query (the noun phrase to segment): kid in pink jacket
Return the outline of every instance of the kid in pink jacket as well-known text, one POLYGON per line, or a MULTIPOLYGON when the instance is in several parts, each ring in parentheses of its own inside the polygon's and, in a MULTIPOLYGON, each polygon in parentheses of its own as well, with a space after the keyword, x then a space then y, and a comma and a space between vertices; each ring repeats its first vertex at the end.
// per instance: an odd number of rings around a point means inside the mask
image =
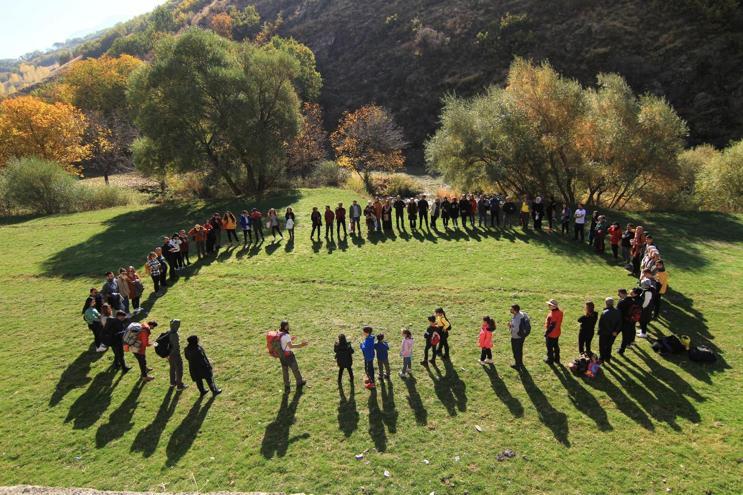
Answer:
POLYGON ((485 316, 479 333, 479 346, 481 349, 481 355, 479 363, 482 365, 493 363, 492 354, 492 341, 493 333, 496 327, 495 321, 490 316, 485 316))

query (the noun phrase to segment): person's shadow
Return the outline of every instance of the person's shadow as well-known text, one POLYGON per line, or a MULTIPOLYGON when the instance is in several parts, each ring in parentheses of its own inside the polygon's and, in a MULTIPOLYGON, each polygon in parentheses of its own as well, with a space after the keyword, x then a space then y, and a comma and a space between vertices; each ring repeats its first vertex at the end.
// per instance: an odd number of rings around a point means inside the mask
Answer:
POLYGON ((410 376, 404 380, 408 393, 407 401, 411 409, 413 410, 417 424, 421 426, 427 425, 427 420, 428 414, 417 389, 415 377, 410 376))
POLYGON ((338 418, 339 429, 344 433, 345 437, 350 437, 353 432, 358 428, 359 418, 360 416, 357 410, 354 391, 354 387, 351 387, 349 397, 347 398, 344 392, 343 386, 339 383, 339 401, 337 418, 338 418))
POLYGON ((112 441, 121 437, 134 426, 132 420, 138 401, 139 397, 144 385, 143 381, 139 380, 125 399, 110 415, 107 423, 100 425, 96 433, 96 448, 102 448, 112 441))
POLYGON ((514 417, 523 417, 524 413, 524 409, 520 401, 512 395, 503 381, 498 374, 497 370, 493 364, 483 367, 491 382, 491 387, 501 402, 505 404, 514 417))
POLYGON ((440 368, 434 363, 426 367, 429 377, 433 383, 435 393, 446 409, 450 416, 457 416, 457 411, 462 412, 466 411, 467 400, 466 393, 466 386, 463 381, 459 378, 458 374, 449 360, 443 360, 444 368, 444 374, 442 374, 440 368), (436 373, 432 373, 431 368, 436 373))
POLYGON ((266 427, 261 447, 261 454, 268 459, 275 457, 283 457, 287 452, 289 445, 299 440, 308 438, 310 433, 305 433, 291 438, 289 437, 291 427, 294 423, 298 404, 303 392, 303 388, 298 388, 294 393, 290 403, 288 399, 288 394, 283 393, 281 403, 275 419, 270 423, 266 427))
POLYGON ((370 390, 368 401, 368 408, 369 434, 374 442, 376 450, 379 452, 385 452, 387 445, 387 439, 384 422, 383 414, 379 407, 377 396, 376 388, 370 390))
MULTIPOLYGON (((607 413, 592 393, 586 390, 567 368, 559 366, 557 367, 551 367, 553 372, 567 390, 569 398, 576 408, 595 422, 600 431, 610 431, 614 429, 609 422, 607 413)), ((594 378, 588 378, 588 380, 600 380, 605 378, 602 375, 594 378)))
POLYGON ((153 454, 158 444, 164 430, 169 420, 174 413, 181 395, 181 391, 174 391, 174 388, 168 388, 163 400, 153 421, 138 432, 130 449, 131 452, 141 452, 144 458, 148 458, 153 454))
POLYGON ((112 392, 121 379, 121 374, 112 368, 110 368, 96 375, 86 391, 81 394, 71 406, 65 419, 65 423, 72 421, 74 429, 85 429, 93 425, 103 414, 110 404, 112 392), (118 378, 114 382, 114 377, 118 374, 118 378))
POLYGON ((524 389, 532 402, 538 414, 540 421, 551 430, 554 437, 562 444, 567 447, 571 445, 568 437, 569 429, 566 414, 555 409, 541 390, 534 382, 528 370, 523 369, 520 375, 524 389))
POLYGON ((74 361, 67 366, 60 376, 53 393, 49 401, 49 406, 53 407, 57 405, 67 393, 76 388, 79 388, 87 384, 92 380, 88 375, 93 363, 99 360, 103 354, 95 351, 94 344, 91 344, 88 350, 83 351, 74 361))
POLYGON ((166 466, 170 467, 176 465, 179 460, 186 454, 191 447, 214 401, 215 397, 212 395, 204 405, 203 403, 203 395, 198 398, 189 411, 187 415, 173 432, 166 447, 166 466))
POLYGON ((380 380, 380 387, 382 404, 383 420, 387 428, 390 433, 396 433, 396 429, 398 414, 394 400, 394 393, 392 381, 386 382, 384 380, 380 380))

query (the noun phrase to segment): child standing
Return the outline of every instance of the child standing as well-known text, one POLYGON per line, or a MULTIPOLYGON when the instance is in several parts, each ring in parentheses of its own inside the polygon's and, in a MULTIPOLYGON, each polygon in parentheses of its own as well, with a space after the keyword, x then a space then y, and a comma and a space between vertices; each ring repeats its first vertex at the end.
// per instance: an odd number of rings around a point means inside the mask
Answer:
POLYGON ((403 359, 403 367, 399 375, 404 378, 410 376, 412 361, 413 346, 414 342, 411 333, 409 329, 403 329, 402 332, 403 339, 401 345, 401 349, 400 354, 403 359))
POLYGON ((435 310, 435 323, 438 328, 440 338, 440 342, 436 353, 444 359, 449 360, 449 346, 448 341, 449 333, 451 329, 451 325, 443 308, 440 307, 435 310))
POLYGON ((595 310, 594 303, 590 301, 585 302, 584 314, 578 320, 580 327, 578 340, 579 352, 581 354, 585 351, 588 355, 592 355, 591 348, 591 343, 594 336, 596 323, 598 318, 598 314, 595 310))
POLYGON ((344 370, 347 370, 349 375, 351 386, 352 388, 354 386, 354 382, 352 366, 352 355, 354 351, 344 334, 340 334, 336 343, 335 342, 334 350, 336 361, 339 369, 338 374, 338 383, 341 384, 342 375, 344 370))
POLYGON ((496 326, 494 320, 489 316, 484 316, 479 335, 479 346, 481 349, 481 354, 479 362, 482 365, 493 363, 492 354, 492 337, 496 326))
POLYGON ((377 334, 377 340, 375 347, 379 370, 379 380, 389 379, 390 375, 390 367, 388 358, 389 344, 388 342, 384 341, 384 334, 377 334))
POLYGON ((428 326, 424 333, 425 346, 424 351, 424 359, 419 363, 425 366, 428 364, 428 353, 430 349, 432 352, 432 357, 429 363, 435 364, 436 353, 437 351, 437 346, 440 340, 440 336, 438 328, 435 323, 437 318, 433 315, 428 316, 428 326))
POLYGON ((365 364, 365 370, 367 377, 367 381, 364 386, 368 389, 375 389, 374 376, 375 338, 372 334, 372 326, 365 326, 363 329, 363 340, 360 345, 360 347, 364 356, 365 364))

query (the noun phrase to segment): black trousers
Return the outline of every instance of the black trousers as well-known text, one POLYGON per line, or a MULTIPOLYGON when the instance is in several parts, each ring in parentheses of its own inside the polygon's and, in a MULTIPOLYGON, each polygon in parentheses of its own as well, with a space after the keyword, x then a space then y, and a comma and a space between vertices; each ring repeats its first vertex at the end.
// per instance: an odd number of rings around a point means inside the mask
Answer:
POLYGON ((581 224, 575 223, 574 226, 574 239, 577 240, 580 238, 580 240, 582 243, 585 239, 585 234, 584 232, 585 224, 581 224))
POLYGON ((234 238, 234 242, 239 242, 236 233, 235 229, 226 229, 227 235, 227 241, 231 243, 234 238))
POLYGON ((282 239, 283 239, 283 235, 281 231, 280 226, 272 226, 271 229, 272 236, 275 240, 275 238, 277 232, 282 239))
POLYGON ((370 382, 373 383, 375 382, 374 375, 375 371, 374 366, 374 361, 372 360, 365 360, 365 372, 370 382))
POLYGON ((655 299, 654 304, 653 318, 657 319, 658 318, 661 304, 662 294, 658 292, 655 299))
MULTIPOLYGON (((319 238, 321 231, 321 225, 313 225, 311 233, 311 238, 313 238, 316 230, 319 238)), ((257 240, 257 235, 256 237, 256 242, 257 240)))
POLYGON ((216 392, 217 388, 214 381, 212 372, 204 378, 201 378, 195 381, 197 387, 200 393, 205 394, 206 390, 204 386, 204 380, 207 384, 212 393, 216 392))
POLYGON ((569 228, 570 224, 569 221, 562 221, 561 226, 561 230, 562 234, 569 234, 569 228))
POLYGON ((617 244, 611 244, 611 248, 613 256, 614 259, 618 259, 619 245, 617 244))
POLYGON ((635 322, 622 322, 622 339, 620 347, 620 353, 624 351, 635 339, 635 322))
POLYGON ((580 355, 585 351, 591 354, 591 343, 593 339, 595 334, 594 330, 586 330, 580 329, 578 337, 578 345, 580 355))
POLYGON ((492 360, 492 349, 486 348, 481 348, 481 352, 480 361, 485 361, 483 360, 488 359, 492 360))
POLYGON ((351 217, 350 224, 351 232, 353 233, 358 231, 360 234, 360 218, 357 218, 351 217))
POLYGON ((133 353, 138 363, 140 371, 140 373, 142 377, 146 377, 148 374, 147 367, 146 358, 145 354, 133 353))
POLYGON ((333 237, 333 222, 326 222, 325 237, 327 238, 330 237, 328 236, 333 237))
POLYGON ((88 325, 89 328, 93 334, 95 348, 99 348, 102 342, 101 339, 102 326, 99 321, 94 321, 93 323, 88 325))
POLYGON ((397 211, 396 209, 395 216, 396 228, 400 229, 400 228, 401 222, 404 228, 404 211, 397 211))
POLYGON ((599 335, 599 355, 602 362, 611 362, 612 349, 616 336, 609 334, 607 335, 599 335))
POLYGON ((114 368, 116 369, 120 368, 125 370, 126 366, 124 355, 123 343, 119 341, 120 342, 113 342, 111 346, 112 350, 114 354, 114 368))
POLYGON ((341 228, 342 226, 344 238, 345 237, 347 236, 346 222, 344 218, 343 220, 337 220, 336 223, 337 235, 340 239, 340 234, 341 228))
POLYGON ((652 319, 654 309, 654 305, 651 303, 647 308, 643 308, 639 324, 641 330, 643 334, 647 334, 648 328, 649 323, 652 319))
POLYGON ((498 226, 500 226, 500 217, 499 212, 498 210, 494 211, 491 210, 491 227, 498 226))
POLYGON ((251 244, 252 242, 252 234, 250 230, 243 230, 244 243, 247 244, 250 242, 251 244))
POLYGON ((430 340, 426 340, 425 346, 424 349, 424 355, 423 362, 429 361, 428 360, 428 356, 429 350, 432 350, 432 361, 435 361, 436 353, 436 348, 431 344, 430 340))
POLYGON ((438 215, 432 215, 431 220, 431 224, 430 222, 431 228, 435 229, 436 228, 436 224, 439 217, 438 215))
POLYGON ((343 367, 339 367, 338 374, 338 379, 339 383, 341 381, 344 370, 347 370, 351 383, 354 379, 352 366, 345 366, 343 367))
POLYGON ((514 364, 519 368, 523 367, 523 350, 524 340, 523 338, 517 339, 511 338, 511 344, 512 352, 514 359, 514 364))
POLYGON ((559 337, 555 338, 545 337, 546 343, 547 359, 549 363, 555 362, 560 363, 560 356, 559 337))
POLYGON ((447 359, 449 358, 448 332, 442 331, 441 332, 440 340, 437 351, 439 355, 447 359))
POLYGON ((418 222, 420 227, 422 228, 425 221, 425 225, 427 229, 429 228, 428 213, 427 211, 423 211, 418 213, 418 222))
POLYGON ((264 238, 262 221, 258 220, 253 223, 253 228, 255 235, 255 239, 257 243, 259 237, 260 237, 262 241, 264 238))

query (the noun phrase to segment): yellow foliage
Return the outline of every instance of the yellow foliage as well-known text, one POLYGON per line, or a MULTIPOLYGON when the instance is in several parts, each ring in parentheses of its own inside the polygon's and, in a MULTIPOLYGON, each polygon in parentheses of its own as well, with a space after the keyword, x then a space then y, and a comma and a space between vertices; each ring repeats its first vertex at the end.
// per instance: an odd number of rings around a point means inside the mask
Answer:
POLYGON ((122 55, 118 57, 104 56, 96 59, 92 58, 73 63, 64 75, 64 83, 69 86, 74 104, 83 109, 108 112, 122 105, 126 98, 125 94, 130 74, 144 62, 130 55, 122 55))

